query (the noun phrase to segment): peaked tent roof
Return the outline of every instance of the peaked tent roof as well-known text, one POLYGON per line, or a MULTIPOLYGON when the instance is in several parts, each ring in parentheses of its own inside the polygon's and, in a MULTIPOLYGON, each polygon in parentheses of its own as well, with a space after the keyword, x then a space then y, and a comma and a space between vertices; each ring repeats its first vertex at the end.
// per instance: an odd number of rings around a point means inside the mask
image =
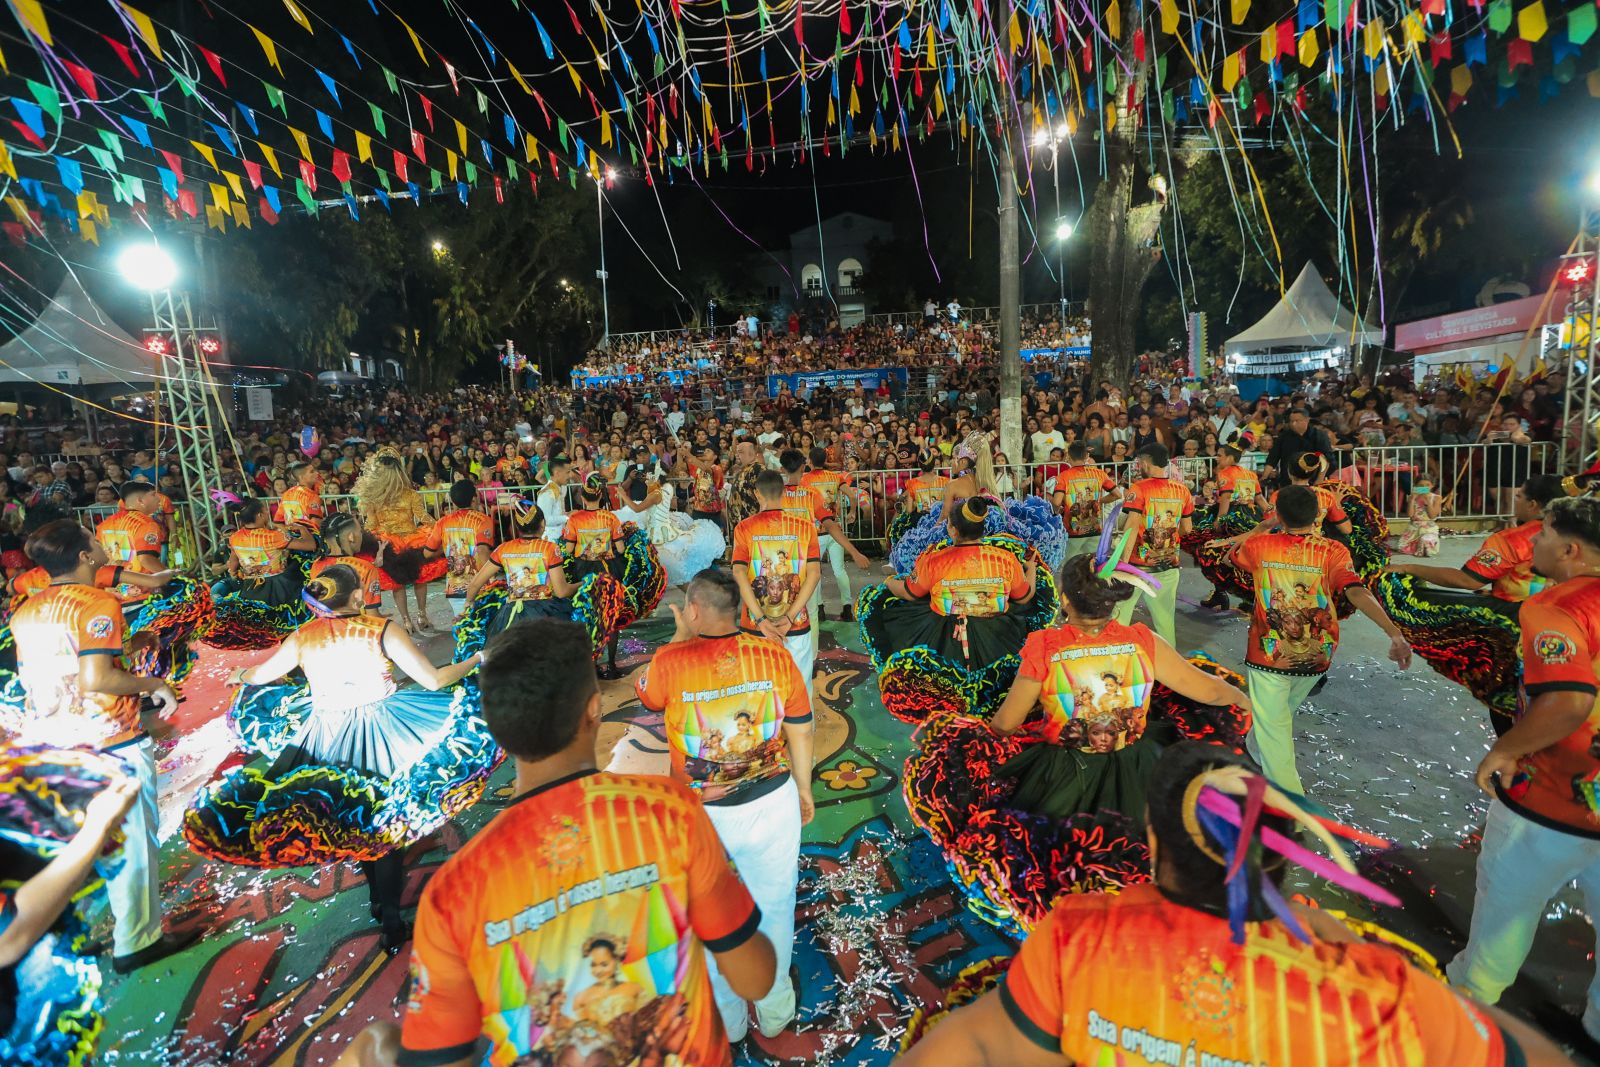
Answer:
POLYGON ((1384 337, 1384 330, 1371 328, 1339 303, 1312 264, 1308 262, 1286 294, 1270 312, 1252 326, 1228 340, 1224 349, 1228 355, 1277 349, 1317 349, 1340 345, 1381 344, 1384 337))
POLYGON ((155 362, 146 348, 102 311, 70 272, 63 280, 51 302, 30 325, 0 347, 0 384, 23 384, 34 382, 55 386, 146 383, 155 380, 155 362))

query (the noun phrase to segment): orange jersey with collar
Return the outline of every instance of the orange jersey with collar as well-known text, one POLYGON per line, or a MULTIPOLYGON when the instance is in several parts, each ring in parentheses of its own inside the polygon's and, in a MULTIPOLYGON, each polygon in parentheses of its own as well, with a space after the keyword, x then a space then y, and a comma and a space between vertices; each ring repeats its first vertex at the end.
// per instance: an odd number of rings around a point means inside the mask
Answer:
POLYGON ((542 538, 530 539, 515 539, 504 542, 491 552, 490 559, 505 572, 509 600, 540 600, 552 598, 555 594, 550 584, 550 572, 562 566, 563 562, 559 545, 542 538))
POLYGON ((1246 506, 1252 506, 1260 494, 1260 482, 1256 473, 1236 464, 1218 469, 1216 476, 1218 492, 1230 494, 1232 502, 1246 506))
POLYGON ((942 616, 963 615, 973 617, 987 617, 1004 613, 1010 604, 1027 596, 1028 583, 1022 564, 1012 552, 993 544, 949 545, 926 551, 917 559, 912 575, 905 580, 907 592, 914 597, 928 597, 930 609, 942 616))
POLYGON ((282 531, 274 528, 245 528, 234 531, 228 538, 229 545, 237 561, 237 573, 239 578, 259 580, 275 576, 284 570, 289 539, 282 531))
POLYGON ((1070 536, 1079 537, 1099 535, 1102 525, 1101 502, 1104 495, 1115 488, 1115 481, 1098 467, 1084 465, 1066 467, 1056 477, 1055 490, 1065 495, 1064 507, 1070 536))
POLYGON ((389 621, 378 616, 355 615, 317 618, 301 626, 294 635, 299 666, 305 674, 314 706, 320 709, 340 710, 373 704, 392 696, 396 689, 390 661, 381 644, 389 621))
POLYGON ((574 560, 598 561, 611 559, 616 553, 614 545, 622 538, 622 525, 613 512, 600 510, 579 510, 568 513, 561 540, 574 560))
POLYGON ((739 633, 715 638, 699 638, 671 643, 658 650, 635 686, 644 706, 663 713, 673 777, 693 787, 707 804, 746 803, 782 785, 790 772, 782 725, 801 724, 812 722, 812 711, 801 673, 785 645, 762 636, 739 633))
POLYGON ((1248 665, 1279 673, 1307 676, 1326 672, 1339 638, 1338 599, 1346 589, 1362 582, 1344 545, 1318 535, 1266 533, 1250 537, 1233 548, 1234 562, 1254 576, 1255 593, 1245 659, 1248 665))
POLYGON ((433 875, 421 897, 412 948, 410 993, 402 1029, 400 1063, 446 1063, 472 1057, 480 1036, 489 1042, 482 1063, 648 1063, 656 1036, 673 1033, 673 1052, 663 1062, 706 1067, 732 1067, 732 1055, 710 987, 705 950, 732 951, 756 933, 761 916, 704 812, 687 788, 663 778, 588 771, 526 793, 479 831, 433 875))
POLYGON ((1542 527, 1542 520, 1534 520, 1510 529, 1491 534, 1479 550, 1461 567, 1464 572, 1491 585, 1491 596, 1513 602, 1523 601, 1546 588, 1547 580, 1533 573, 1531 539, 1542 527))
POLYGON ((11 627, 16 649, 19 677, 26 696, 20 739, 46 741, 57 744, 87 744, 108 747, 139 735, 139 697, 84 692, 79 686, 79 658, 90 655, 118 656, 123 652, 124 624, 121 600, 112 592, 86 585, 67 584, 48 587, 28 597, 13 613, 11 627))
POLYGON ((494 522, 487 514, 469 509, 458 509, 443 515, 435 524, 428 543, 430 549, 443 552, 447 563, 444 594, 448 597, 463 597, 477 568, 476 553, 478 548, 493 545, 494 522))
MULTIPOLYGON (((734 529, 732 562, 734 567, 744 567, 765 619, 779 619, 793 611, 795 620, 791 626, 790 635, 807 632, 811 624, 804 604, 797 603, 808 563, 820 563, 820 545, 814 523, 780 510, 766 510, 742 521, 734 529)), ((741 604, 741 626, 750 632, 757 629, 759 621, 751 616, 747 606, 741 604)))
POLYGON ((334 565, 343 565, 351 567, 356 573, 360 583, 364 605, 369 608, 379 607, 381 600, 381 585, 379 571, 369 560, 355 556, 324 557, 311 565, 310 576, 315 577, 334 565))
POLYGON ((853 478, 850 474, 826 470, 811 470, 801 476, 800 484, 816 491, 821 495, 830 513, 837 514, 840 504, 840 491, 853 483, 853 478))
POLYGON ((1040 730, 1046 740, 1070 745, 1086 752, 1112 752, 1140 739, 1145 730, 1155 677, 1155 635, 1143 624, 1125 625, 1111 621, 1096 634, 1068 625, 1030 633, 1022 651, 1018 675, 1041 683, 1039 706, 1044 717, 1040 730))
POLYGON ((1192 493, 1183 482, 1165 478, 1147 478, 1131 483, 1126 494, 1124 511, 1133 517, 1129 525, 1136 532, 1130 555, 1134 564, 1146 570, 1159 571, 1177 568, 1180 564, 1179 535, 1183 519, 1192 516, 1194 508, 1192 493))
POLYGON ((280 519, 284 524, 320 525, 324 515, 324 508, 320 494, 316 489, 295 485, 285 491, 279 502, 280 519))
MULTIPOLYGON (((110 563, 138 573, 152 573, 160 569, 159 554, 165 538, 160 526, 148 515, 123 508, 102 522, 95 530, 95 535, 106 553, 110 563), (150 561, 144 553, 156 554, 158 560, 150 561)), ((117 587, 113 592, 124 601, 138 600, 148 595, 147 590, 125 584, 117 587)))
POLYGON ((951 479, 939 474, 919 474, 909 479, 906 485, 906 491, 909 495, 914 506, 919 510, 926 510, 930 505, 942 502, 945 487, 951 479))
POLYGON ((1519 612, 1523 657, 1522 702, 1524 708, 1541 694, 1555 692, 1580 692, 1591 704, 1588 718, 1563 740, 1523 758, 1510 786, 1501 785, 1500 797, 1521 814, 1550 827, 1600 839, 1600 709, 1600 585, 1600 577, 1584 576, 1553 585, 1523 602, 1519 612))
POLYGON ((1366 1067, 1379 1064, 1498 1067, 1511 1062, 1501 1030, 1486 1012, 1440 981, 1412 967, 1396 949, 1372 943, 1301 942, 1277 924, 1249 923, 1243 945, 1232 944, 1228 920, 1168 901, 1155 885, 1138 885, 1114 894, 1065 895, 1026 939, 1004 979, 1000 994, 1004 1010, 1025 1037, 1041 1048, 1083 1065, 1130 1063, 1366 1067), (1103 962, 1108 946, 1115 946, 1121 965, 1107 968, 1103 962))
MULTIPOLYGON (((1329 526, 1335 526, 1348 520, 1348 516, 1344 511, 1336 495, 1330 490, 1320 486, 1307 486, 1316 496, 1318 508, 1316 527, 1319 531, 1324 531, 1329 526)), ((1279 492, 1275 490, 1270 497, 1271 518, 1276 519, 1276 511, 1279 492)))
POLYGON ((826 499, 818 489, 801 484, 785 487, 780 510, 796 518, 818 524, 827 519, 833 518, 834 512, 826 499))

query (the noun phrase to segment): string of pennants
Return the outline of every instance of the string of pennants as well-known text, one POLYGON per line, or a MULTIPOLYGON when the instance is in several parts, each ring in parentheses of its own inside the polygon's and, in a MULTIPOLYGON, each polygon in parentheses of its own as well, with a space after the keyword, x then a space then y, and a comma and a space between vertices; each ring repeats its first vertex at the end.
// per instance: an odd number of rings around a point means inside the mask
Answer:
MULTIPOLYGON (((220 54, 121 0, 110 0, 120 24, 101 34, 121 68, 97 71, 57 42, 51 19, 86 28, 79 11, 47 10, 40 0, 7 0, 43 67, 40 78, 13 76, 2 49, 0 63, 14 89, 0 109, 19 140, 0 139, 0 172, 15 182, 1 227, 15 241, 52 216, 93 242, 112 217, 103 195, 138 217, 158 195, 161 209, 221 228, 276 221, 294 203, 310 214, 341 201, 354 218, 366 203, 453 193, 463 201, 486 183, 499 203, 524 174, 535 193, 541 176, 602 181, 612 163, 636 170, 648 184, 681 168, 763 167, 781 154, 844 153, 855 143, 892 152, 943 127, 962 140, 982 133, 985 115, 1025 116, 1035 125, 1145 123, 1151 98, 1167 123, 1268 122, 1305 111, 1309 91, 1324 92, 1337 108, 1364 75, 1381 111, 1455 110, 1488 74, 1496 107, 1516 98, 1529 82, 1544 100, 1578 78, 1581 53, 1598 28, 1594 2, 1557 10, 1541 0, 1420 0, 1393 5, 1347 0, 1302 0, 1275 22, 1251 17, 1252 0, 1228 0, 1203 17, 1171 0, 1099 0, 1071 9, 1065 0, 917 0, 892 9, 858 0, 758 0, 755 11, 730 15, 725 0, 636 0, 637 12, 624 21, 591 0, 589 27, 568 0, 561 3, 593 59, 565 52, 531 5, 511 0, 532 22, 540 68, 526 72, 469 17, 484 68, 481 76, 459 68, 381 0, 364 0, 371 17, 396 19, 430 78, 444 70, 451 97, 394 72, 303 0, 279 0, 299 31, 335 33, 351 68, 331 74, 299 57, 290 44, 214 3, 249 29, 261 57, 220 54), (780 144, 775 99, 795 98, 802 137, 780 144), (369 99, 353 82, 380 71, 388 98, 369 99), (500 89, 508 80, 523 94, 528 120, 519 118, 500 89), (810 47, 832 36, 831 50, 810 47)), ((1600 96, 1600 71, 1582 76, 1590 94, 1600 96)))

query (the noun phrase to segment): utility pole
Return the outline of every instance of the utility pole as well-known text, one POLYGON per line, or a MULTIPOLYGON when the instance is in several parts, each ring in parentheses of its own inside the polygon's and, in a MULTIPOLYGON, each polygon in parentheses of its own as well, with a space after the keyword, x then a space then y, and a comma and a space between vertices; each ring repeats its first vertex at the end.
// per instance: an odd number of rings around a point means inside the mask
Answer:
MULTIPOLYGON (((1001 148, 998 163, 999 322, 999 386, 1000 448, 1012 463, 1022 463, 1022 376, 1020 354, 1020 257, 1015 146, 1019 131, 1013 128, 1008 102, 1001 100, 993 113, 1001 148)), ((991 37, 997 73, 1003 69, 999 61, 1005 29, 1003 21, 1008 5, 994 4, 992 8, 991 37)))

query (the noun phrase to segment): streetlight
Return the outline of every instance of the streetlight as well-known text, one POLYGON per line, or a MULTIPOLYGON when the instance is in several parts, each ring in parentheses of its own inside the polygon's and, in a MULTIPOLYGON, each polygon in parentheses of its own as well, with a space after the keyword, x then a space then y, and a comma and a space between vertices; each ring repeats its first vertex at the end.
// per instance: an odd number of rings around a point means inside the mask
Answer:
POLYGON ((1073 222, 1064 218, 1057 221, 1055 234, 1058 241, 1065 241, 1071 238, 1075 229, 1073 222))
POLYGON ((434 239, 431 243, 431 249, 436 257, 442 257, 448 253, 448 248, 442 240, 434 239))

